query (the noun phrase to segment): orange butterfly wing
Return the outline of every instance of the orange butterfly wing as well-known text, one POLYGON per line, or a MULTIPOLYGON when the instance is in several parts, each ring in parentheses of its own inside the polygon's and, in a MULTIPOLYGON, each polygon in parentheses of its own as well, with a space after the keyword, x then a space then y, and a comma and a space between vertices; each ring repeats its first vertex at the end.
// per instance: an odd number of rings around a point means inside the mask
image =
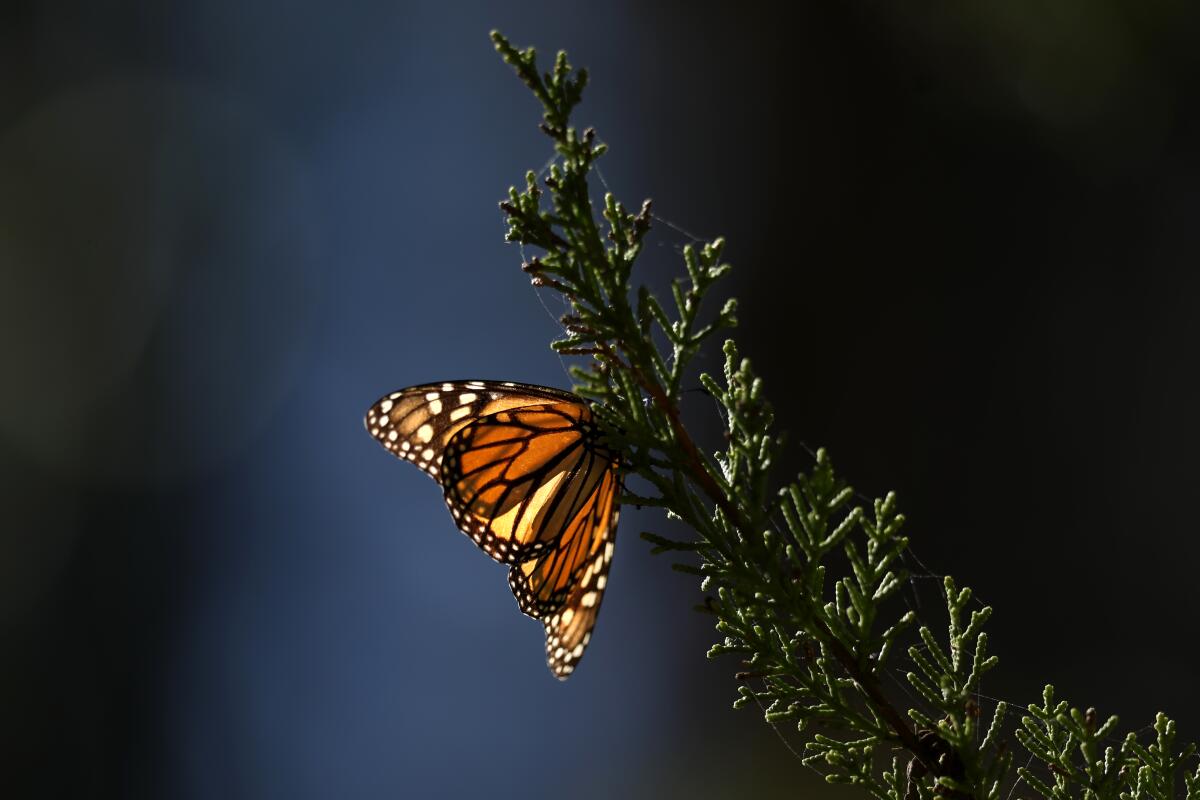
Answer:
POLYGON ((411 461, 437 481, 443 451, 450 438, 458 431, 480 417, 508 409, 548 402, 580 402, 573 394, 550 388, 511 382, 479 381, 450 381, 415 386, 387 394, 372 405, 363 419, 367 430, 386 449, 398 458, 411 461))
POLYGON ((618 514, 619 460, 599 444, 590 411, 575 395, 549 388, 508 382, 456 381, 412 387, 383 397, 366 413, 366 429, 391 453, 420 467, 443 486, 445 500, 458 527, 493 559, 512 565, 509 582, 521 610, 545 623, 548 665, 557 677, 565 678, 574 668, 590 638, 607 578, 618 514))
POLYGON ((601 476, 594 441, 596 435, 588 409, 577 402, 533 405, 484 416, 459 430, 448 443, 442 464, 445 499, 460 527, 497 560, 520 562, 554 544, 595 491, 601 476))
POLYGON ((607 583, 619 514, 617 462, 613 460, 603 465, 603 474, 594 491, 577 513, 553 548, 539 557, 514 566, 510 569, 509 584, 524 612, 543 621, 545 627, 547 661, 553 673, 562 680, 571 674, 589 643, 607 583))
MULTIPOLYGON (((505 520, 481 519, 478 514, 472 514, 450 495, 453 480, 447 480, 443 472, 445 450, 456 434, 482 419, 509 410, 554 402, 578 405, 580 401, 574 395, 549 388, 508 382, 472 381, 452 381, 418 386, 391 393, 378 401, 369 409, 365 419, 366 428, 387 450, 399 458, 412 462, 443 486, 447 504, 459 529, 470 537, 491 557, 504 563, 513 563, 534 554, 544 543, 511 538, 514 533, 531 534, 527 529, 504 528, 505 520)), ((519 494, 535 488, 531 480, 514 490, 519 494)), ((476 504, 477 511, 482 505, 481 501, 476 504)))

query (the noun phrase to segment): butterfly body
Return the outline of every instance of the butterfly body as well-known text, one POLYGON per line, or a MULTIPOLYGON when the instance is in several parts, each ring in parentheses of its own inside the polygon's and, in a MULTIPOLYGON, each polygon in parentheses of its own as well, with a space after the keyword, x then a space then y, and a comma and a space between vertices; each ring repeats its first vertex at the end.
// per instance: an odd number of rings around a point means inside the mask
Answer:
POLYGON ((382 397, 366 412, 366 430, 393 455, 413 463, 440 484, 451 515, 459 529, 494 560, 510 565, 509 584, 522 612, 544 623, 548 664, 556 676, 564 679, 573 671, 588 643, 607 581, 619 511, 619 458, 605 446, 587 405, 576 395, 552 388, 512 382, 450 381, 406 388, 382 397))

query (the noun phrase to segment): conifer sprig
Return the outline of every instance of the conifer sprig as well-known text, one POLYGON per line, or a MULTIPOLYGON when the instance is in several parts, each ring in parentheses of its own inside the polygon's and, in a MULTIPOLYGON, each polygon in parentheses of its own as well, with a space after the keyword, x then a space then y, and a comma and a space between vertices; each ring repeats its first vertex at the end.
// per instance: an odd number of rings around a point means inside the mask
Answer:
POLYGON ((1008 707, 1001 701, 986 715, 977 696, 981 677, 997 665, 984 629, 992 608, 971 609, 971 590, 946 577, 943 587, 948 623, 944 640, 895 599, 908 580, 901 556, 908 545, 894 493, 864 505, 835 472, 826 451, 818 451, 812 469, 780 487, 771 470, 781 446, 761 381, 731 339, 724 344, 724 372, 720 379, 701 373, 697 380, 720 406, 726 423, 725 448, 709 456, 682 423, 683 382, 695 355, 710 337, 737 324, 735 300, 728 299, 713 313, 709 294, 731 267, 722 260, 723 240, 683 248, 684 274, 672 283, 670 303, 630 280, 653 220, 647 200, 634 212, 607 193, 597 215, 587 179, 606 149, 590 127, 579 132, 570 122, 588 79, 559 52, 550 71, 540 73, 533 48, 519 50, 494 31, 493 44, 543 106, 542 130, 552 139, 557 156, 544 178, 528 171, 523 189, 512 188, 501 206, 508 221, 508 239, 539 251, 522 265, 534 285, 561 292, 572 308, 562 319, 565 335, 551 345, 558 353, 591 357, 587 367, 572 368, 578 394, 589 399, 612 444, 622 452, 628 485, 623 502, 661 508, 696 532, 687 543, 644 532, 654 551, 693 554, 697 560, 674 566, 697 577, 720 638, 708 654, 741 659, 735 707, 759 706, 770 725, 789 724, 806 740, 803 760, 833 782, 857 784, 880 800, 944 797, 996 800, 1018 780, 1048 800, 1166 800, 1175 796, 1175 777, 1182 773, 1187 800, 1200 800, 1200 771, 1185 769, 1196 748, 1175 748, 1175 724, 1160 714, 1154 742, 1143 747, 1131 733, 1119 748, 1100 746, 1116 725, 1115 717, 1098 726, 1093 715, 1053 704, 1052 687, 1014 731, 1018 742, 1045 765, 1041 772, 1022 767, 1014 777, 1004 724, 1008 707), (889 670, 900 669, 921 705, 902 712, 882 687, 889 670))

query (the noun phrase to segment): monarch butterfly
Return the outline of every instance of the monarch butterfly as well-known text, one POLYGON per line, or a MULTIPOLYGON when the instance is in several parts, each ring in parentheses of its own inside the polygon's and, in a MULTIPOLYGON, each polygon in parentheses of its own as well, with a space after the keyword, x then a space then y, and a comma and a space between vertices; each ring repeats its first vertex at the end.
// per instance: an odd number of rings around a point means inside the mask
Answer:
POLYGON ((607 581, 618 519, 619 457, 603 445, 588 406, 576 395, 552 388, 511 382, 479 381, 449 381, 406 388, 384 396, 369 409, 364 420, 369 433, 394 456, 414 463, 441 485, 446 503, 458 528, 495 561, 510 565, 508 582, 522 612, 544 623, 548 666, 555 676, 564 680, 573 672, 589 642, 607 581))

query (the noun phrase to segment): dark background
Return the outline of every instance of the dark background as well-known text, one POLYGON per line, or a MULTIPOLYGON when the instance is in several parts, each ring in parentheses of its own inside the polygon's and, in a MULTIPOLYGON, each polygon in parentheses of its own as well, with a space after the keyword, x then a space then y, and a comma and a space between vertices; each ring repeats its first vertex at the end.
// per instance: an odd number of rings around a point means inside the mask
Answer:
MULTIPOLYGON (((752 711, 732 713, 734 663, 705 661, 710 621, 689 611, 698 591, 635 537, 665 524, 651 511, 626 513, 604 613, 581 670, 561 685, 544 669, 540 629, 517 613, 500 571, 455 533, 434 486, 381 451, 361 429, 363 409, 384 391, 436 379, 482 377, 567 385, 561 364, 545 347, 557 327, 521 274, 494 203, 550 154, 533 101, 493 53, 485 35, 493 26, 547 54, 563 46, 594 75, 580 117, 612 145, 603 176, 630 205, 649 195, 663 218, 699 236, 727 235, 743 325, 737 337, 764 377, 792 443, 787 470, 808 464, 802 444, 829 446, 841 471, 868 495, 898 489, 922 563, 971 584, 996 609, 992 643, 1003 662, 983 691, 1024 705, 1051 679, 1077 705, 1097 704, 1137 730, 1160 708, 1178 716, 1183 737, 1200 737, 1200 701, 1194 677, 1197 405, 1200 107, 1197 16, 1185 2, 932 4, 803 3, 788 17, 749 4, 208 2, 6 2, 0 9, 0 616, 0 760, 4 786, 34 787, 27 797, 313 798, 452 797, 788 797, 831 794, 752 711)), ((690 236, 660 220, 644 261, 646 281, 662 287, 690 236)), ((907 598, 937 622, 935 581, 917 577, 907 598)), ((697 393, 692 412, 702 425, 717 418, 697 393)))

